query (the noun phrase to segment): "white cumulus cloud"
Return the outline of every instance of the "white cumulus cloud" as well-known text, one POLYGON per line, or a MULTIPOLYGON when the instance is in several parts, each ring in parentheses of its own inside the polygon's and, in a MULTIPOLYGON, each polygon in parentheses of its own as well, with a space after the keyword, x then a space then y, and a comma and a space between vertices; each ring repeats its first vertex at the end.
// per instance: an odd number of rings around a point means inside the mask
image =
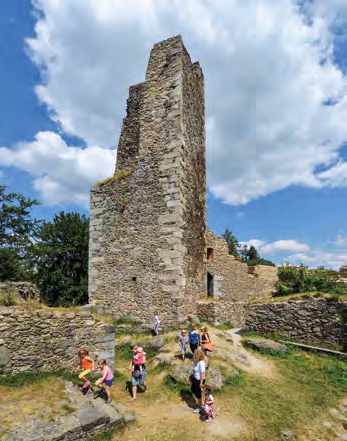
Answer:
POLYGON ((67 202, 72 202, 87 207, 89 206, 89 188, 98 181, 112 175, 114 168, 115 151, 90 146, 85 149, 77 147, 68 146, 58 134, 51 132, 39 132, 33 142, 23 142, 11 149, 7 148, 0 148, 0 165, 17 167, 30 173, 34 176, 34 186, 41 194, 44 202, 50 205, 61 204, 67 202))
MULTIPOLYGON (((342 1, 334 0, 328 4, 325 0, 300 1, 290 0, 275 1, 271 0, 174 0, 167 2, 156 0, 35 0, 34 4, 39 12, 35 27, 35 36, 27 41, 29 56, 41 71, 42 80, 36 89, 39 99, 46 104, 52 118, 60 124, 61 130, 80 137, 90 146, 96 145, 113 149, 117 144, 129 86, 143 80, 150 49, 155 42, 180 33, 193 59, 200 61, 205 74, 207 103, 207 124, 209 188, 214 195, 229 204, 238 205, 294 185, 318 188, 325 186, 347 186, 344 174, 347 165, 340 157, 341 146, 347 139, 347 77, 335 61, 334 50, 338 42, 336 28, 347 13, 342 1)), ((50 192, 48 183, 41 183, 50 192)))

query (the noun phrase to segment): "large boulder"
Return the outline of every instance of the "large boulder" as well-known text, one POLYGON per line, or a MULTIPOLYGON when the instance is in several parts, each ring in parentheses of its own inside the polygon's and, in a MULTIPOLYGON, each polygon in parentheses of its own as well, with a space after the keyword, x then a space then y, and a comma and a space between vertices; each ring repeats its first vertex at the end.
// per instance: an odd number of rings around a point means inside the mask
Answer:
POLYGON ((244 355, 235 350, 217 349, 219 350, 215 351, 215 356, 225 361, 230 363, 232 365, 235 363, 240 363, 249 366, 249 362, 248 361, 244 355))
POLYGON ((167 343, 167 337, 165 336, 156 336, 156 337, 145 339, 138 342, 137 345, 143 347, 146 353, 155 353, 167 343))
POLYGON ((178 383, 189 385, 190 383, 189 378, 193 370, 192 365, 188 364, 185 364, 181 363, 183 364, 174 365, 174 366, 170 374, 173 379, 178 383))
POLYGON ((225 384, 225 380, 221 370, 218 366, 210 366, 206 372, 206 380, 207 384, 211 386, 212 390, 217 389, 221 389, 225 384))
POLYGON ((266 339, 251 338, 245 340, 244 343, 246 346, 259 351, 269 351, 286 352, 288 348, 284 345, 279 343, 272 340, 266 339))
POLYGON ((189 323, 193 324, 200 325, 201 323, 199 319, 196 315, 188 315, 187 319, 189 323))

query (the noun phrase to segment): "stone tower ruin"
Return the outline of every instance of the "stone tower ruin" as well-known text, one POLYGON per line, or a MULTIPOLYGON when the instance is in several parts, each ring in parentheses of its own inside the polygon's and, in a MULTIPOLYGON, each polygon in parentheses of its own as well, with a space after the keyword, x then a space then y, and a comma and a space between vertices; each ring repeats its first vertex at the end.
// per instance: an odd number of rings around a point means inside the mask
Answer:
POLYGON ((146 324, 151 323, 156 312, 166 324, 182 322, 188 314, 195 312, 198 298, 205 292, 206 212, 205 114, 204 95, 204 77, 198 62, 193 64, 180 36, 156 44, 151 51, 145 82, 131 87, 127 104, 127 114, 123 122, 117 153, 117 162, 114 176, 96 185, 91 191, 90 228, 89 301, 115 318, 128 317, 146 324))

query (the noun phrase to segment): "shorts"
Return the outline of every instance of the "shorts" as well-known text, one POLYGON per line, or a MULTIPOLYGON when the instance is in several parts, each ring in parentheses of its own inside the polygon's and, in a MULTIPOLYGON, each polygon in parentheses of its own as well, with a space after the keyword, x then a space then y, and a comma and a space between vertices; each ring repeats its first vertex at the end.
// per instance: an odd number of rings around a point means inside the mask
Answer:
POLYGON ((109 380, 105 380, 105 384, 107 387, 111 387, 114 379, 113 378, 109 380))
POLYGON ((188 351, 188 347, 186 346, 181 346, 181 353, 182 355, 186 355, 188 351))
POLYGON ((192 353, 194 354, 195 351, 198 347, 198 343, 190 343, 190 348, 192 353))
POLYGON ((191 392, 194 394, 197 399, 200 399, 202 396, 202 392, 200 386, 200 380, 197 380, 194 376, 192 379, 191 388, 191 392))
POLYGON ((79 375, 79 378, 81 379, 89 374, 91 371, 92 370, 88 369, 84 371, 79 375))
POLYGON ((137 386, 138 382, 139 382, 141 386, 145 386, 146 370, 144 367, 142 371, 142 376, 140 376, 140 372, 139 370, 135 370, 132 374, 131 380, 132 386, 137 386))

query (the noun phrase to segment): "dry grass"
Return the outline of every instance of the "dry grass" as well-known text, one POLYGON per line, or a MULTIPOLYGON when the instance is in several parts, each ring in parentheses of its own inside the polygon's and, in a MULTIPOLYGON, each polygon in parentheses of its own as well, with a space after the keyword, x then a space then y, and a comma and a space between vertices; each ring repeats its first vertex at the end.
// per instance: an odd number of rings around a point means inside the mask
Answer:
POLYGON ((116 181, 120 179, 124 178, 130 175, 133 171, 133 167, 128 167, 126 168, 121 170, 117 173, 116 173, 112 176, 104 180, 97 183, 96 185, 97 187, 101 187, 116 181))
POLYGON ((1 418, 0 437, 3 433, 1 429, 6 429, 14 420, 18 423, 24 422, 32 417, 36 419, 43 418, 51 418, 61 413, 66 413, 70 413, 71 409, 67 412, 66 404, 60 403, 68 398, 59 378, 52 377, 30 384, 26 384, 21 387, 0 386, 0 404, 1 418))
POLYGON ((337 296, 336 294, 317 292, 310 292, 306 293, 302 293, 279 297, 272 297, 252 300, 248 303, 252 304, 267 303, 276 303, 291 300, 298 300, 310 298, 312 297, 317 298, 323 297, 328 298, 335 299, 339 299, 339 298, 343 299, 347 298, 347 295, 343 295, 337 296))

